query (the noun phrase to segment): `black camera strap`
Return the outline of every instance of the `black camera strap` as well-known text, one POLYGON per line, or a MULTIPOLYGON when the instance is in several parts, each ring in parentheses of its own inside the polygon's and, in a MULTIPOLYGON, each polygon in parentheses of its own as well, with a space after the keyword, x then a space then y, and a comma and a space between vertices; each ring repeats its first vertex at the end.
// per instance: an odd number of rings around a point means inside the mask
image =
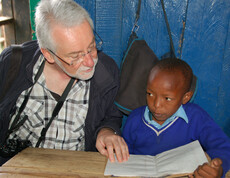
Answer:
POLYGON ((36 142, 36 147, 39 147, 40 144, 45 138, 46 133, 51 124, 54 119, 58 114, 61 108, 62 107, 65 100, 69 92, 70 91, 73 84, 75 80, 75 78, 71 78, 71 79, 68 84, 59 100, 55 107, 53 111, 52 116, 50 120, 46 126, 46 127, 43 128, 41 132, 41 136, 39 138, 37 144, 36 142))
MULTIPOLYGON (((23 125, 23 124, 28 117, 29 116, 26 116, 19 122, 21 114, 25 107, 28 101, 29 97, 34 85, 33 85, 26 96, 25 97, 23 101, 15 118, 11 125, 11 126, 8 131, 6 139, 7 139, 10 134, 17 129, 22 125, 23 125)), ((41 65, 36 75, 34 81, 35 79, 34 84, 35 84, 41 75, 41 74, 43 71, 45 63, 45 60, 44 60, 41 65)))
MULTIPOLYGON (((51 124, 54 119, 58 114, 71 88, 75 80, 75 78, 71 78, 71 79, 65 89, 54 109, 50 120, 46 126, 46 127, 43 128, 41 132, 41 136, 40 136, 36 145, 36 147, 39 147, 40 144, 45 138, 46 133, 51 124)), ((22 104, 21 105, 18 112, 7 133, 7 135, 5 140, 8 138, 11 133, 18 129, 20 129, 18 128, 24 124, 24 123, 28 118, 28 116, 26 114, 20 121, 20 118, 21 114, 25 107, 29 99, 29 97, 32 91, 33 87, 32 86, 28 93, 25 97, 22 104)), ((43 71, 45 63, 45 60, 44 60, 41 65, 35 77, 35 79, 34 84, 35 84, 41 75, 43 71)))

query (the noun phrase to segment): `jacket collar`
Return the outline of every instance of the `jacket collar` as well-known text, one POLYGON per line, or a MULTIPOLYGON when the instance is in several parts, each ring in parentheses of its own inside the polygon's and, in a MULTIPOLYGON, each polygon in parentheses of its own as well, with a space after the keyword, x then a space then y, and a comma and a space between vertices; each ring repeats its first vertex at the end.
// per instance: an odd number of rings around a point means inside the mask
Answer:
POLYGON ((32 48, 30 56, 31 56, 33 57, 28 57, 27 61, 28 60, 31 62, 28 62, 28 64, 26 66, 27 77, 30 82, 33 82, 32 78, 33 74, 33 69, 35 64, 39 58, 42 54, 38 45, 37 41, 35 40, 30 42, 29 42, 32 47, 27 48, 29 49, 32 48))
POLYGON ((91 85, 92 83, 93 87, 96 87, 96 91, 101 92, 105 92, 110 89, 114 87, 115 87, 114 78, 108 70, 104 65, 100 59, 101 56, 99 52, 98 57, 98 62, 96 66, 94 76, 93 74, 91 85))

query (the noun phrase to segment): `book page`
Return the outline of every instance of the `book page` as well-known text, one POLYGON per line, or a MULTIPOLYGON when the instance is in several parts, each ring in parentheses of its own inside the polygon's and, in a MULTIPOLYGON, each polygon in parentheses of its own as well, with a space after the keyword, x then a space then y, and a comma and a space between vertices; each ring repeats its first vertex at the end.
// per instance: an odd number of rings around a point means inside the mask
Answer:
POLYGON ((123 176, 144 176, 146 177, 153 174, 153 173, 157 171, 156 168, 156 166, 155 157, 147 155, 130 155, 129 160, 125 162, 121 163, 119 163, 116 159, 116 162, 112 163, 108 159, 104 174, 104 175, 123 176))
POLYGON ((202 165, 203 163, 208 162, 207 158, 201 146, 200 145, 199 141, 195 141, 186 145, 170 150, 166 151, 155 156, 158 168, 158 174, 160 175, 175 174, 192 173, 199 166, 197 165, 202 165))
POLYGON ((176 174, 182 174, 186 173, 187 174, 191 173, 200 165, 208 161, 203 150, 202 149, 198 141, 193 142, 188 144, 159 154, 155 156, 143 155, 131 155, 128 161, 121 163, 116 162, 112 163, 108 160, 105 170, 104 175, 123 176, 134 176, 155 177, 168 176, 176 174))

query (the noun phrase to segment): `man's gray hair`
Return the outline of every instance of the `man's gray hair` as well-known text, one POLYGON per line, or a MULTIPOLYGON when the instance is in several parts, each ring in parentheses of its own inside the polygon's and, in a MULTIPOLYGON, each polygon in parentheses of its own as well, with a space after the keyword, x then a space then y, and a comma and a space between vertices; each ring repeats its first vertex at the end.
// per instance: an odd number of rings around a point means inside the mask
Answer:
POLYGON ((36 34, 38 42, 40 48, 49 48, 53 50, 55 50, 56 46, 52 38, 51 33, 51 23, 61 24, 62 25, 66 27, 70 27, 74 26, 79 25, 85 21, 86 20, 88 21, 92 29, 94 28, 92 19, 90 17, 87 11, 73 0, 41 0, 36 8, 35 16, 36 34))

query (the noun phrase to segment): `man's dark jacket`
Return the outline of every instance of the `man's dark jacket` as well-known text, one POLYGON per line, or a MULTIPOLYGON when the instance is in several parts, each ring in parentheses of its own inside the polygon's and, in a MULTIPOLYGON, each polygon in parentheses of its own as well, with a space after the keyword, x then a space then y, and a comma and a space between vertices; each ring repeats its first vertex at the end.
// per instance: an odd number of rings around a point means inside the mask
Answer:
MULTIPOLYGON (((97 133, 101 128, 106 127, 111 128, 118 133, 120 133, 121 119, 122 116, 114 104, 114 100, 118 90, 119 86, 119 71, 117 66, 113 59, 106 55, 102 52, 98 52, 98 61, 93 78, 92 77, 90 87, 89 106, 87 116, 85 122, 85 151, 97 151, 95 146, 97 133)), ((2 143, 9 125, 9 115, 15 108, 16 101, 20 94, 26 89, 33 85, 32 81, 33 67, 36 62, 41 54, 37 41, 31 41, 23 44, 23 52, 22 61, 19 72, 15 81, 12 86, 4 97, 2 101, 0 101, 0 142, 2 143)), ((11 47, 4 50, 0 56, 0 95, 5 81, 10 59, 12 51, 11 47)))

